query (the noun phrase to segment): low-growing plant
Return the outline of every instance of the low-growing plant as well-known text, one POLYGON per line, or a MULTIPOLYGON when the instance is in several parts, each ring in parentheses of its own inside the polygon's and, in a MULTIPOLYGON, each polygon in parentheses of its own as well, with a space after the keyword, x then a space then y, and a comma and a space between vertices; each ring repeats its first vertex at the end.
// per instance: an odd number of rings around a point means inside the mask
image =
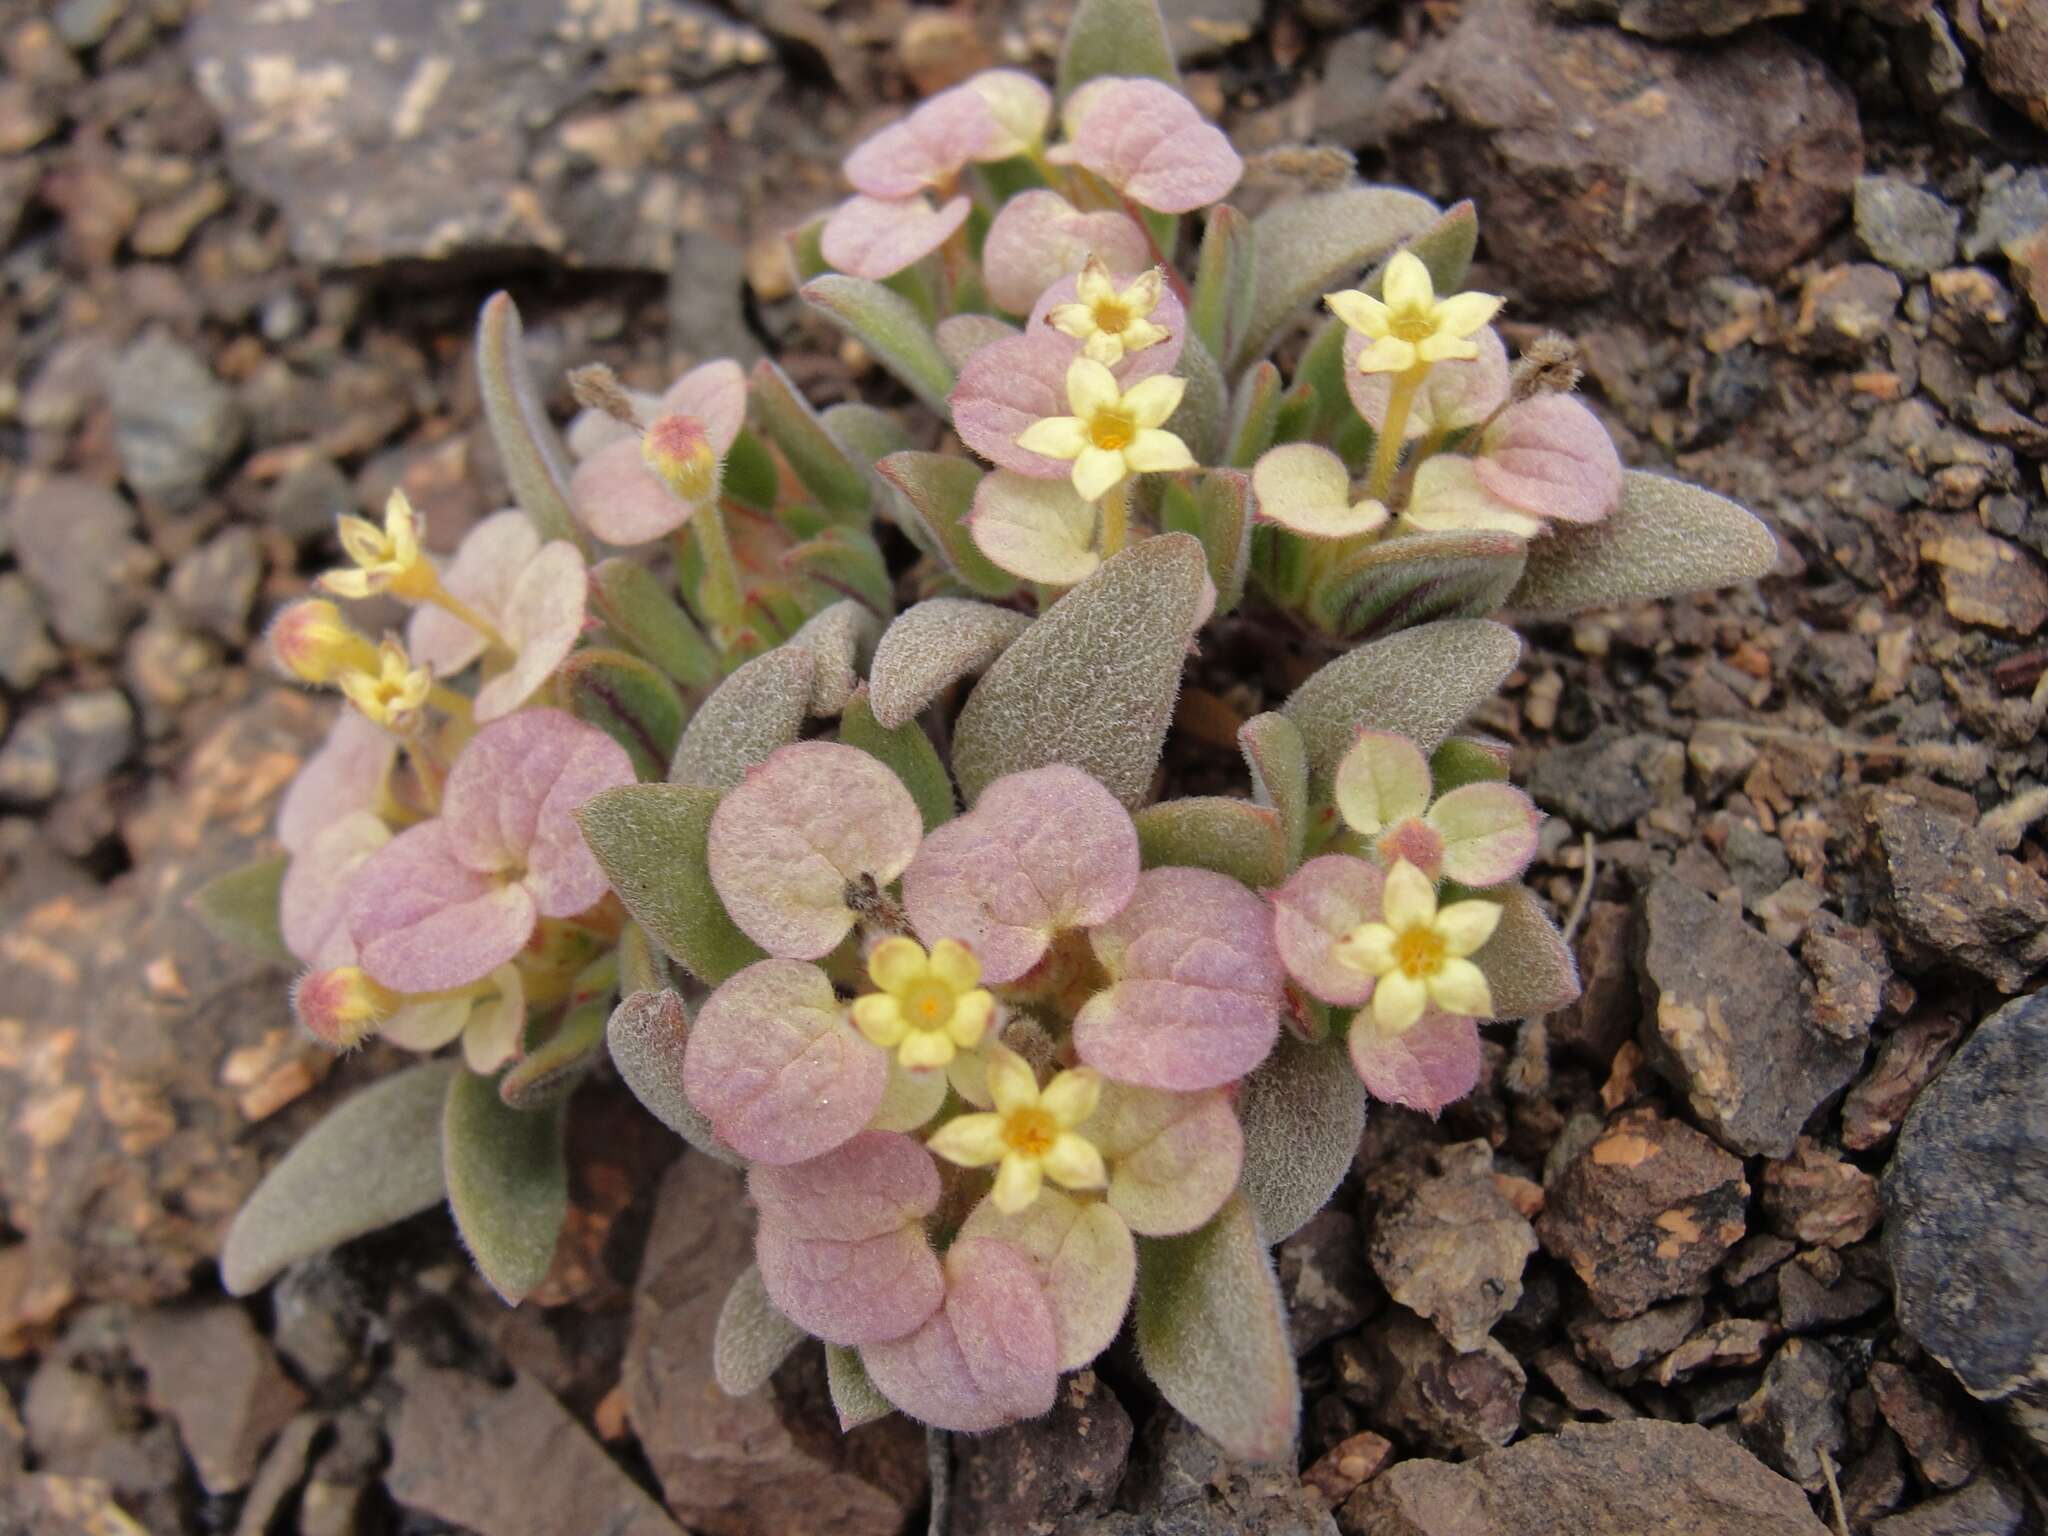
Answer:
POLYGON ((289 790, 277 828, 286 858, 230 875, 203 897, 215 924, 295 959, 300 1023, 336 1050, 376 1037, 431 1057, 348 1099, 273 1170, 235 1222, 222 1264, 229 1289, 247 1293, 307 1254, 445 1200, 484 1277, 513 1302, 544 1280, 567 1204, 561 1117, 575 1083, 607 1057, 646 1107, 703 1153, 745 1169, 757 1250, 720 1316, 715 1366, 729 1391, 757 1388, 805 1337, 822 1339, 843 1424, 899 1409, 942 1429, 976 1432, 1035 1415, 1131 1321, 1140 1358, 1163 1397, 1238 1456, 1289 1455, 1298 1412, 1293 1357, 1268 1251, 1319 1209, 1351 1167, 1371 1097, 1435 1115, 1478 1081, 1481 1023, 1545 1014, 1577 993, 1571 954, 1521 877, 1538 851, 1538 811, 1508 780, 1506 747, 1459 729, 1517 665, 1521 643, 1495 611, 1555 613, 1755 578, 1775 545, 1750 514, 1692 485, 1622 468, 1561 338, 1543 336, 1513 362, 1492 324, 1501 300, 1463 287, 1478 231, 1473 210, 1369 185, 1295 195, 1249 219, 1227 204, 1243 164, 1179 90, 1153 0, 1082 0, 1051 90, 1019 71, 990 71, 928 101, 846 157, 852 197, 792 236, 804 299, 860 342, 918 404, 813 410, 774 364, 705 363, 653 398, 584 368, 566 448, 532 401, 510 300, 486 305, 477 345, 485 405, 519 505, 479 523, 445 567, 423 553, 412 509, 394 495, 383 526, 343 519, 344 564, 275 621, 279 663, 350 705, 289 790), (1243 721, 1244 795, 1155 798, 1185 662, 1237 609, 1334 655, 1278 708, 1243 721), (372 641, 330 601, 384 594, 412 605, 405 636, 372 641), (879 523, 916 549, 891 567, 879 523))

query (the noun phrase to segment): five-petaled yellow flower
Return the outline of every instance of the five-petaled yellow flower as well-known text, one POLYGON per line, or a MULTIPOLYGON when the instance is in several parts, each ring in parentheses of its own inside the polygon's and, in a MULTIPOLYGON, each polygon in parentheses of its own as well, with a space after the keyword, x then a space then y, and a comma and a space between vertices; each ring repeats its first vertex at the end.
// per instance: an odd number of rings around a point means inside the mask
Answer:
POLYGON ((990 1047, 987 1084, 995 1111, 961 1115, 943 1125, 926 1143, 931 1152, 966 1168, 999 1164, 991 1196, 998 1210, 1011 1215, 1028 1208, 1038 1196, 1044 1178, 1072 1190, 1104 1188, 1108 1179, 1100 1150, 1073 1129, 1093 1115, 1101 1093, 1101 1076, 1088 1067, 1062 1071, 1040 1090, 1033 1067, 1020 1056, 999 1045, 990 1047))
POLYGON ((897 935, 876 945, 868 961, 869 976, 881 991, 858 998, 851 1009, 856 1027, 874 1044, 886 1050, 895 1049, 902 1067, 913 1069, 945 1067, 958 1052, 978 1047, 994 1014, 993 994, 980 986, 981 966, 969 947, 953 939, 940 939, 928 953, 913 939, 897 935))
POLYGON ((1073 416, 1041 418, 1017 437, 1017 445, 1030 452, 1073 463, 1072 483, 1083 500, 1097 501, 1132 474, 1193 468, 1195 461, 1181 438, 1160 428, 1179 405, 1186 382, 1176 377, 1154 375, 1122 391, 1107 366, 1082 356, 1069 365, 1065 388, 1073 416))
POLYGON ((1382 284, 1383 300, 1353 289, 1325 295, 1325 303, 1346 326, 1373 341, 1357 358, 1356 368, 1362 373, 1400 373, 1440 361, 1476 359, 1479 346, 1471 338, 1492 319, 1504 301, 1500 296, 1467 291, 1437 300, 1427 266, 1411 253, 1403 250, 1389 261, 1382 284))
POLYGON ((377 651, 377 671, 355 670, 342 673, 337 683, 348 700, 371 721, 401 734, 409 733, 432 690, 432 677, 427 668, 414 666, 403 647, 394 639, 387 637, 377 651))
POLYGON ((420 547, 418 516, 402 490, 394 490, 387 502, 383 528, 352 514, 337 518, 337 533, 352 566, 329 571, 319 577, 319 585, 343 598, 358 599, 388 591, 409 601, 424 601, 438 590, 438 575, 420 547))
POLYGON ((1077 280, 1077 300, 1053 307, 1045 318, 1053 327, 1083 343, 1083 356, 1107 366, 1114 366, 1126 353, 1138 351, 1169 338, 1170 331, 1150 319, 1163 293, 1164 278, 1158 266, 1143 272, 1119 293, 1104 263, 1091 254, 1077 280))
POLYGON ((1335 944, 1336 959, 1354 969, 1378 979, 1370 1004, 1374 1021, 1384 1033, 1398 1034, 1414 1026, 1430 1003, 1451 1014, 1487 1018, 1493 1007, 1485 974, 1468 958, 1486 943, 1497 926, 1503 908, 1487 900, 1469 899, 1439 908, 1434 883, 1411 863, 1399 859, 1386 876, 1382 899, 1383 921, 1362 924, 1335 944))

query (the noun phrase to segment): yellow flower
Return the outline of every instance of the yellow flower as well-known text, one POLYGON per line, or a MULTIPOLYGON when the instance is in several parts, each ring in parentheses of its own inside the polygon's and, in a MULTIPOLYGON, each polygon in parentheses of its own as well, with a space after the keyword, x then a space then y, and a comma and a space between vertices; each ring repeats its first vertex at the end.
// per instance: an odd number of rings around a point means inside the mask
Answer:
POLYGON ((1493 934, 1503 909, 1494 903, 1474 898, 1439 908, 1434 884, 1416 866, 1400 859, 1387 874, 1382 899, 1384 921, 1364 923, 1336 943, 1334 950, 1338 962, 1378 979, 1370 1004, 1375 1023, 1387 1034, 1396 1035, 1414 1026, 1430 1003, 1449 1013, 1474 1017, 1490 1016, 1493 1004, 1485 976, 1470 958, 1493 934))
POLYGON ((323 588, 345 598, 358 599, 388 591, 408 601, 423 601, 438 590, 438 579, 431 562, 426 559, 420 546, 418 517, 402 490, 394 490, 387 502, 383 528, 365 519, 347 514, 337 518, 338 535, 352 566, 326 572, 318 580, 323 588))
POLYGON ((642 437, 642 460, 672 494, 694 509, 708 504, 718 493, 722 464, 701 422, 686 415, 671 413, 657 418, 642 437))
POLYGON ((1054 306, 1045 317, 1050 325, 1083 343, 1083 356, 1107 366, 1114 366, 1127 353, 1144 349, 1168 338, 1170 331, 1150 320, 1163 292, 1163 272, 1156 266, 1137 277, 1120 293, 1100 258, 1090 255, 1077 281, 1077 301, 1054 306))
POLYGON ((279 614, 270 631, 271 650, 281 666, 299 680, 316 685, 330 684, 349 672, 373 669, 378 665, 378 652, 368 638, 348 624, 335 604, 322 599, 306 599, 291 605, 279 614))
POLYGON ((1045 1177, 1068 1190, 1104 1188, 1108 1177, 1100 1150, 1073 1130, 1094 1113, 1101 1093, 1101 1076, 1087 1067, 1062 1071, 1040 1090, 1033 1068, 1020 1055, 996 1045, 989 1052, 988 1085, 996 1110, 959 1116, 942 1126, 927 1142, 929 1151, 961 1166, 977 1167, 1000 1164, 991 1196, 998 1210, 1012 1215, 1034 1203, 1045 1177))
POLYGON ((378 649, 376 670, 353 670, 340 675, 337 683, 348 700, 370 721, 404 735, 410 730, 433 689, 431 673, 425 667, 415 667, 400 643, 388 636, 378 649))
POLYGON ((856 1026, 875 1046, 896 1050, 902 1067, 916 1069, 947 1066, 958 1051, 974 1049, 981 1041, 994 1014, 994 996, 980 985, 981 967, 969 947, 953 939, 941 939, 928 954, 915 940, 899 936, 882 940, 869 957, 868 974, 880 991, 856 999, 852 1012, 856 1026))
POLYGON ((1016 438, 1017 445, 1027 451, 1073 463, 1072 482, 1084 500, 1097 501, 1132 474, 1194 468, 1194 459, 1180 437, 1160 429, 1180 403, 1186 381, 1165 375, 1148 378, 1122 392, 1107 366, 1083 356, 1070 363, 1065 383, 1072 416, 1041 418, 1016 438))
POLYGON ((1438 301, 1427 267, 1411 253, 1403 250, 1390 260, 1382 283, 1383 301, 1355 289, 1326 295, 1325 302, 1345 325, 1373 341, 1358 357, 1356 367, 1363 373, 1400 373, 1439 361, 1475 359, 1479 348, 1470 338, 1489 322, 1504 302, 1500 296, 1465 291, 1438 301))

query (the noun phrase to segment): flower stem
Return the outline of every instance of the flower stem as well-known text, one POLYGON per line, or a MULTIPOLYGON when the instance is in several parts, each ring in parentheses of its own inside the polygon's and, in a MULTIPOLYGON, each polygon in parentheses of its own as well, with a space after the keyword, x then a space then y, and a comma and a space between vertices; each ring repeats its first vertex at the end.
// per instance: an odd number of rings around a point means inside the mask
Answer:
POLYGON ((1374 499, 1384 501, 1391 489, 1403 445, 1406 424, 1415 397, 1429 370, 1429 363, 1420 363, 1395 376, 1384 421, 1377 440, 1368 493, 1374 499))
POLYGON ((1125 547, 1128 535, 1128 506, 1132 481, 1127 474, 1106 495, 1101 505, 1102 527, 1102 557, 1106 560, 1118 553, 1125 547))
POLYGON ((428 695, 428 702, 452 719, 465 724, 473 720, 473 709, 471 701, 468 697, 440 684, 433 684, 428 695))
POLYGON ((693 530, 706 568, 699 597, 703 609, 716 626, 732 631, 741 628, 744 597, 736 562, 726 528, 722 508, 714 501, 698 510, 688 526, 693 530))
POLYGON ((452 594, 437 578, 431 588, 424 593, 422 600, 437 606, 480 634, 490 647, 506 655, 513 655, 513 650, 489 620, 475 609, 452 594))

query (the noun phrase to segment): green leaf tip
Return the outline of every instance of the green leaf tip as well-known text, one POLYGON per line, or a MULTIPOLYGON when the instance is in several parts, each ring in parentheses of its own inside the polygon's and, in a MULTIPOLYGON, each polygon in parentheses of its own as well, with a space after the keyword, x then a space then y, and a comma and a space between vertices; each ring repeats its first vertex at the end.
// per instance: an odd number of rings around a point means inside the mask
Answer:
POLYGON ((494 1079, 460 1070, 449 1085, 441 1134, 449 1203, 460 1234, 485 1280, 509 1303, 515 1304, 546 1278, 567 1209, 568 1190, 563 1131, 564 1105, 533 1111, 516 1110, 504 1103, 494 1079))

